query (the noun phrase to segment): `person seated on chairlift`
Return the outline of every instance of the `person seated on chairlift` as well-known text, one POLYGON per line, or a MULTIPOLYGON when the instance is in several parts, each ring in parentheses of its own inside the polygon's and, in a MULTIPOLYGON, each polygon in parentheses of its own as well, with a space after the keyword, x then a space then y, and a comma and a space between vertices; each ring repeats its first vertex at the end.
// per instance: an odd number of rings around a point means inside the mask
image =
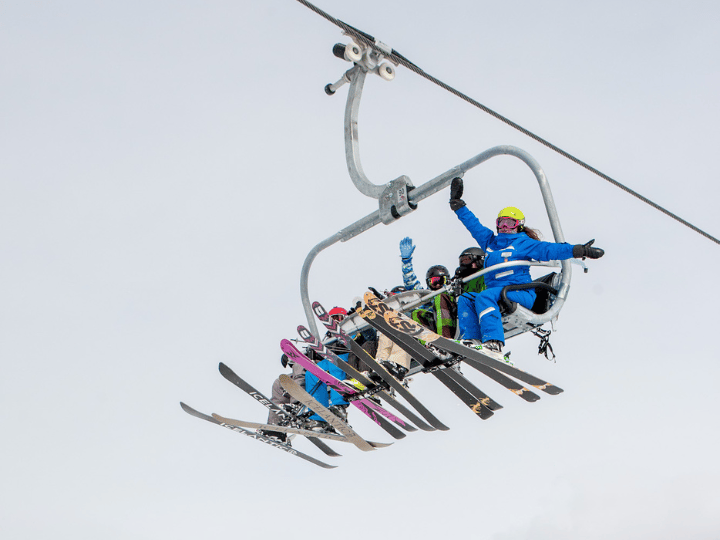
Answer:
MULTIPOLYGON (((588 257, 595 260, 605 255, 603 250, 592 246, 593 240, 583 245, 575 245, 540 241, 537 231, 526 227, 524 214, 516 207, 507 207, 500 211, 496 220, 496 233, 481 224, 462 199, 463 183, 462 178, 454 178, 451 184, 450 195, 450 207, 486 254, 485 263, 486 269, 504 262, 525 260, 548 261, 588 257)), ((498 303, 502 289, 508 285, 531 283, 529 266, 502 267, 485 275, 485 288, 482 292, 462 294, 458 301, 460 338, 500 354, 505 341, 501 315, 498 303)), ((533 289, 507 291, 507 298, 528 309, 532 308, 536 295, 533 289)))

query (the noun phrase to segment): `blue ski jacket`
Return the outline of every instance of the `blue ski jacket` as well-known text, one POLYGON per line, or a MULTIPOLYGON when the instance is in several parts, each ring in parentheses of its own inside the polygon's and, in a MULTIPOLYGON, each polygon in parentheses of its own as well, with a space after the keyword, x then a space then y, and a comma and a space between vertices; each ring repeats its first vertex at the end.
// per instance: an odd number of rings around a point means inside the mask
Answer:
MULTIPOLYGON (((486 251, 485 267, 489 268, 500 263, 521 260, 552 261, 572 258, 573 245, 566 243, 557 243, 537 241, 522 233, 509 234, 501 233, 497 234, 481 224, 474 214, 465 206, 455 211, 456 215, 478 243, 481 248, 486 251)), ((513 284, 519 284, 531 282, 530 268, 526 266, 507 267, 485 273, 485 284, 487 288, 502 287, 513 284)))

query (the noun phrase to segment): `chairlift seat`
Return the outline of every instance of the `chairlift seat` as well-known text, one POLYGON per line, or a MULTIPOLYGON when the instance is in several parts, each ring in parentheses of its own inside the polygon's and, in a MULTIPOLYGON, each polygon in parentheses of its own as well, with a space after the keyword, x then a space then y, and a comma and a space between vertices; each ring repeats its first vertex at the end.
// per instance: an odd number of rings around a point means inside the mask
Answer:
POLYGON ((510 285, 503 289, 503 294, 510 290, 516 290, 522 288, 536 288, 536 299, 531 310, 527 309, 503 295, 499 303, 506 340, 510 338, 530 330, 539 325, 530 323, 534 316, 546 313, 553 304, 557 292, 556 288, 559 277, 558 273, 552 272, 521 287, 510 285))

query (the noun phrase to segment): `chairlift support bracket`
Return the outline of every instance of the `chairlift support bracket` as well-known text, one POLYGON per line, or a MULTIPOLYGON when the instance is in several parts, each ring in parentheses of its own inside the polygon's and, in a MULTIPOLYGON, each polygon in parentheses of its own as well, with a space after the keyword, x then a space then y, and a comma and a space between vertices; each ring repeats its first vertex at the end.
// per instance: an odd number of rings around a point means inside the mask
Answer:
MULTIPOLYGON (((338 242, 346 242, 380 223, 388 225, 416 210, 419 202, 448 187, 454 177, 463 177, 467 171, 496 156, 505 155, 519 159, 527 165, 536 177, 545 205, 555 242, 565 242, 548 181, 540 165, 530 154, 514 146, 502 145, 491 148, 454 167, 416 188, 407 176, 402 176, 385 184, 375 184, 368 179, 363 170, 360 159, 358 128, 359 106, 367 73, 373 73, 389 81, 395 77, 394 69, 377 50, 352 42, 346 45, 338 44, 332 49, 335 56, 353 62, 354 66, 345 72, 338 81, 325 87, 326 94, 333 95, 343 84, 349 84, 344 121, 345 154, 349 175, 356 188, 364 195, 379 200, 378 210, 344 228, 315 246, 306 257, 301 271, 300 286, 301 298, 310 331, 316 336, 320 337, 312 310, 308 287, 310 268, 319 253, 338 242)), ((524 318, 530 325, 539 326, 555 318, 561 309, 569 291, 571 275, 570 261, 562 261, 557 299, 549 311, 539 316, 525 309, 524 318)))

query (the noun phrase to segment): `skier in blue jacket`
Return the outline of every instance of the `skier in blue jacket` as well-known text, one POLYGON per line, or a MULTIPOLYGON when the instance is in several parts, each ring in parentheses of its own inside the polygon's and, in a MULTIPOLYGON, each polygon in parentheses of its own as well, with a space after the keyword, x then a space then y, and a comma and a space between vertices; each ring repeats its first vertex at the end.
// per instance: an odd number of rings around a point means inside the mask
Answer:
MULTIPOLYGON (((322 405, 329 408, 331 412, 346 422, 348 403, 337 391, 331 389, 314 374, 309 371, 305 371, 305 390, 322 405)), ((347 378, 347 374, 329 360, 315 353, 312 349, 308 349, 306 355, 314 361, 322 369, 342 381, 347 378)), ((327 428, 327 422, 316 413, 309 417, 309 422, 305 425, 305 429, 327 428)), ((337 306, 329 311, 330 318, 341 323, 347 315, 347 310, 337 306)), ((348 352, 338 354, 341 358, 347 362, 348 352)))
MULTIPOLYGON (((463 183, 462 178, 454 178, 451 184, 450 206, 481 248, 486 251, 485 269, 504 262, 524 260, 546 261, 588 257, 594 259, 602 257, 604 253, 602 249, 591 247, 593 240, 584 245, 574 245, 539 241, 537 232, 525 226, 525 216, 517 208, 509 207, 500 211, 496 222, 497 234, 481 224, 462 199, 463 183)), ((465 293, 458 300, 458 314, 461 339, 480 341, 485 348, 500 353, 504 344, 504 333, 498 301, 503 288, 508 285, 528 283, 532 281, 529 266, 512 266, 485 273, 485 290, 478 293, 465 293)), ((532 309, 536 296, 534 289, 508 291, 507 298, 528 309, 532 309)))

